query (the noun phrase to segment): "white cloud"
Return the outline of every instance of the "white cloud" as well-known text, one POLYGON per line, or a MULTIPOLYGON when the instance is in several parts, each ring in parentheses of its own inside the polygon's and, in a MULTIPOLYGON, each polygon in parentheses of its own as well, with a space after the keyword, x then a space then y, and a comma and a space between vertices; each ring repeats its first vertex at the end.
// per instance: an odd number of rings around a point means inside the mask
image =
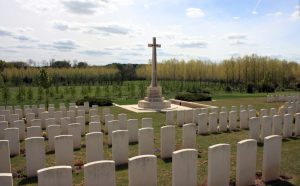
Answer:
POLYGON ((66 52, 71 51, 77 49, 81 46, 74 41, 69 39, 60 39, 62 40, 57 40, 51 43, 42 43, 38 44, 38 47, 42 49, 49 50, 68 51, 66 52))
POLYGON ((253 11, 251 12, 253 15, 257 15, 259 13, 257 11, 253 11))
POLYGON ((107 6, 109 1, 105 0, 67 0, 68 1, 64 0, 62 3, 66 9, 68 11, 75 14, 92 14, 96 12, 98 8, 103 8, 107 6))
POLYGON ((299 20, 300 18, 300 5, 295 7, 296 10, 291 14, 291 18, 295 20, 299 20))
POLYGON ((268 15, 266 16, 272 16, 276 17, 284 15, 283 14, 283 13, 279 11, 275 12, 266 14, 268 15))
POLYGON ((205 15, 205 13, 199 8, 187 8, 186 11, 186 15, 191 18, 193 18, 204 17, 205 15))
POLYGON ((178 46, 180 48, 206 48, 207 46, 207 42, 203 41, 184 41, 186 42, 177 43, 176 46, 178 46))
MULTIPOLYGON (((1 36, 4 37, 8 37, 19 41, 28 42, 37 42, 38 40, 33 38, 30 36, 24 34, 20 34, 17 32, 11 29, 0 27, 0 38, 1 36)), ((18 28, 17 30, 19 30, 18 28)))
POLYGON ((233 33, 229 34, 225 37, 230 40, 243 39, 247 39, 247 35, 242 33, 233 33))
POLYGON ((237 16, 234 17, 231 17, 235 20, 239 20, 241 18, 237 16))

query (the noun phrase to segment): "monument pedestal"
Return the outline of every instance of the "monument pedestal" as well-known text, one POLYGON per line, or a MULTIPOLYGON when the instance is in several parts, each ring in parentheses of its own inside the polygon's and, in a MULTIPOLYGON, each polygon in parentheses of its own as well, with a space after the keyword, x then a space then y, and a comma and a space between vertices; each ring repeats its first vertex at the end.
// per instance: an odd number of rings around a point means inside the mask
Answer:
POLYGON ((144 98, 144 100, 140 100, 138 103, 138 107, 148 109, 153 109, 158 110, 168 108, 172 107, 171 106, 171 102, 166 100, 165 101, 163 96, 162 98, 162 91, 160 86, 156 86, 156 87, 149 86, 147 89, 147 97, 144 98))

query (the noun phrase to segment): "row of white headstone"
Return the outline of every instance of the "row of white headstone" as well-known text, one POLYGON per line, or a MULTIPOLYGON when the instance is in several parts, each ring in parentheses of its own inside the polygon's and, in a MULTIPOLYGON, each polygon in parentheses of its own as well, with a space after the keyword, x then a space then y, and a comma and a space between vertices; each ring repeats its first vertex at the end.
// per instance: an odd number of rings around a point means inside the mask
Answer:
POLYGON ((293 136, 299 136, 300 134, 300 113, 296 113, 295 116, 295 124, 293 127, 293 122, 294 118, 293 115, 289 114, 285 114, 284 116, 278 115, 268 116, 264 116, 260 118, 258 117, 253 117, 249 119, 249 138, 257 140, 262 142, 265 137, 273 134, 274 135, 280 135, 284 137, 282 138, 288 138, 293 136))
MULTIPOLYGON (((38 176, 38 185, 43 186, 68 186, 73 184, 72 175, 72 166, 68 165, 61 165, 45 168, 45 156, 43 152, 43 148, 39 148, 43 145, 43 138, 30 138, 26 140, 26 160, 32 163, 26 163, 27 171, 32 171, 31 173, 38 176)), ((208 147, 208 169, 207 186, 229 185, 231 168, 231 149, 229 144, 219 144, 208 147)), ((197 149, 183 149, 172 152, 172 186, 193 185, 197 185, 198 153, 197 149)), ((249 139, 238 142, 237 147, 236 172, 236 185, 253 185, 255 182, 256 168, 257 144, 256 140, 249 139)), ((157 157, 152 154, 146 154, 133 157, 126 160, 128 163, 128 177, 130 186, 148 185, 157 185, 157 157)), ((282 141, 282 136, 273 135, 269 136, 264 139, 262 171, 262 181, 270 181, 278 179, 280 174, 281 149, 282 141)), ((95 160, 84 165, 84 181, 85 185, 90 186, 95 185, 112 186, 116 185, 116 177, 115 168, 116 162, 111 160, 95 160)), ((13 186, 12 173, 3 173, 0 170, 0 185, 13 186)), ((8 148, 8 141, 0 141, 1 149, 8 148)), ((11 166, 1 158, 1 165, 11 166)), ((121 133, 123 131, 117 131, 113 134, 121 133)), ((4 158, 10 157, 8 153, 4 158)), ((73 141, 69 140, 70 144, 73 141)))
POLYGON ((267 95, 266 100, 266 102, 270 103, 273 102, 296 102, 300 101, 300 95, 267 95))

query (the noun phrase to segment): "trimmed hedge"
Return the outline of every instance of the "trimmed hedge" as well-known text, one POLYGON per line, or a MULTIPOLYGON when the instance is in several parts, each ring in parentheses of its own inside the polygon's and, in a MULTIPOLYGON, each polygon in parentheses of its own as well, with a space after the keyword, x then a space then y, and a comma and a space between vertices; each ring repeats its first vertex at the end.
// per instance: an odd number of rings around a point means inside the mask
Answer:
POLYGON ((92 105, 105 106, 112 106, 112 100, 108 98, 104 98, 88 97, 83 97, 85 98, 76 101, 76 105, 84 105, 84 102, 89 102, 89 106, 91 107, 92 105))
POLYGON ((179 100, 188 101, 211 101, 212 99, 210 95, 209 94, 201 93, 196 93, 184 92, 180 92, 182 93, 178 93, 175 97, 175 99, 179 100))

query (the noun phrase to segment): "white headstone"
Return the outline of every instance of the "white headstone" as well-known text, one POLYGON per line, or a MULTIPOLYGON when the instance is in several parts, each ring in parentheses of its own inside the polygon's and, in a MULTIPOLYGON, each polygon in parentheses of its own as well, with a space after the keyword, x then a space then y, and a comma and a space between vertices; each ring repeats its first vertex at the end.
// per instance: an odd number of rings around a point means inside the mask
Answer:
POLYGON ((187 149, 187 148, 196 149, 196 125, 192 123, 188 124, 184 124, 183 126, 182 135, 182 148, 187 149))
POLYGON ((138 142, 138 119, 129 119, 127 122, 127 126, 129 138, 129 143, 133 143, 138 142))
POLYGON ((81 135, 85 134, 85 116, 79 116, 75 117, 75 122, 80 124, 81 126, 81 135))
POLYGON ((6 121, 0 121, 0 140, 3 140, 4 138, 4 131, 7 127, 8 129, 8 122, 6 121))
POLYGON ((231 131, 236 130, 237 130, 237 112, 235 111, 230 111, 229 114, 229 128, 231 131))
POLYGON ((240 129, 247 129, 248 127, 248 110, 244 110, 240 111, 240 129))
POLYGON ((237 151, 236 172, 236 185, 238 186, 249 185, 253 185, 255 184, 256 166, 257 146, 257 141, 252 139, 246 139, 248 140, 243 140, 237 143, 237 151))
POLYGON ((13 186, 13 178, 12 173, 0 173, 0 185, 7 186, 13 186))
POLYGON ((73 148, 76 149, 80 149, 81 147, 81 125, 78 123, 71 123, 73 124, 69 124, 68 127, 68 134, 73 136, 73 148))
POLYGON ((94 116, 90 116, 90 122, 100 122, 100 116, 98 115, 92 115, 94 116))
POLYGON ((128 164, 128 151, 129 147, 128 140, 129 142, 128 135, 128 131, 126 130, 117 130, 112 132, 112 158, 115 162, 116 165, 128 164))
POLYGON ((202 113, 198 115, 198 134, 207 134, 208 132, 208 124, 207 126, 208 120, 208 114, 204 113, 202 113))
MULTIPOLYGON (((104 119, 104 116, 107 115, 112 114, 110 112, 110 108, 109 107, 105 107, 104 109, 103 107, 102 113, 102 117, 100 117, 104 119)), ((103 121, 102 120, 102 122, 103 122, 103 121)))
POLYGON ((209 114, 209 130, 211 133, 215 133, 218 132, 217 119, 218 119, 217 117, 217 113, 213 112, 209 114))
POLYGON ((71 186, 73 185, 72 176, 72 167, 70 166, 54 166, 50 167, 38 170, 38 185, 41 186, 71 186))
POLYGON ((75 121, 76 114, 74 110, 71 110, 67 111, 67 117, 69 117, 71 122, 72 123, 76 122, 75 121))
POLYGON ((64 134, 68 134, 68 125, 71 124, 71 121, 69 117, 64 117, 59 120, 61 120, 60 124, 61 122, 61 133, 64 134))
POLYGON ((198 154, 197 150, 193 149, 181 149, 183 150, 174 151, 172 157, 172 186, 195 185, 194 186, 198 185, 197 184, 197 158, 198 154))
POLYGON ((120 130, 127 130, 127 114, 118 114, 118 116, 119 126, 120 130))
POLYGON ((46 128, 46 124, 45 120, 49 118, 49 114, 46 110, 44 113, 43 111, 40 115, 41 123, 42 128, 46 128))
POLYGON ((299 136, 300 134, 300 113, 296 113, 295 116, 295 136, 299 136))
POLYGON ((104 160, 100 161, 96 161, 88 163, 84 165, 84 182, 85 186, 96 186, 94 185, 101 186, 116 186, 116 180, 115 165, 114 161, 108 160, 104 160))
POLYGON ((193 121, 193 110, 191 109, 187 110, 185 110, 184 113, 184 119, 185 117, 184 122, 185 123, 192 123, 193 121))
POLYGON ((57 136, 61 135, 61 130, 59 125, 51 125, 47 127, 48 144, 48 151, 54 151, 54 142, 55 136, 57 136))
POLYGON ((134 186, 147 185, 156 186, 157 184, 157 159, 155 155, 139 155, 141 156, 136 156, 129 159, 128 174, 129 182, 129 186, 134 186))
POLYGON ((41 127, 37 126, 33 126, 31 127, 27 127, 27 138, 36 137, 42 137, 42 131, 41 127))
POLYGON ((175 125, 174 116, 174 111, 167 111, 166 114, 166 123, 164 124, 169 125, 175 125))
POLYGON ((219 115, 219 130, 220 132, 224 132, 227 131, 227 123, 228 125, 227 118, 227 113, 225 112, 220 112, 219 115))
POLYGON ((197 124, 198 120, 198 114, 200 114, 201 110, 200 112, 200 108, 194 108, 193 111, 193 123, 197 124))
POLYGON ((264 139, 263 155, 262 174, 262 178, 265 182, 275 180, 279 178, 280 169, 281 155, 282 137, 277 135, 271 135, 273 136, 269 136, 264 139))
POLYGON ((20 140, 24 140, 25 138, 25 124, 24 120, 17 120, 13 122, 12 127, 18 128, 19 130, 19 138, 20 140))
POLYGON ((161 146, 160 150, 161 150, 160 154, 162 159, 171 158, 172 156, 173 151, 175 150, 176 140, 176 130, 175 126, 167 125, 169 126, 165 126, 161 127, 161 133, 160 131, 161 139, 161 146))
POLYGON ((31 121, 31 126, 35 126, 42 127, 42 120, 40 119, 34 119, 32 120, 31 121))
POLYGON ((10 156, 10 152, 9 141, 7 140, 0 140, 0 158, 1 156, 0 161, 0 173, 11 173, 11 167, 10 156))
POLYGON ((98 110, 96 109, 89 109, 89 115, 91 116, 98 115, 98 110))
POLYGON ((292 136, 293 120, 293 116, 290 114, 285 114, 283 118, 283 137, 285 138, 290 137, 292 136))
POLYGON ((220 185, 224 186, 229 185, 230 177, 230 145, 228 144, 218 144, 216 145, 210 146, 208 149, 208 178, 207 185, 210 186, 220 186, 220 185))
POLYGON ((37 171, 45 167, 45 158, 46 160, 45 149, 44 138, 42 137, 33 137, 31 138, 27 138, 25 139, 26 167, 26 171, 27 177, 33 177, 37 176, 37 171))
POLYGON ((185 117, 183 116, 185 115, 185 111, 183 110, 177 110, 177 124, 178 126, 182 126, 184 123, 185 118, 184 120, 185 117))
POLYGON ((282 116, 280 115, 273 115, 272 126, 272 134, 275 135, 282 135, 282 129, 283 123, 282 125, 283 121, 282 116))
POLYGON ((258 117, 253 117, 249 119, 249 138, 251 139, 255 139, 257 141, 261 140, 260 139, 260 118, 258 117))
POLYGON ((270 116, 263 116, 261 119, 261 140, 262 140, 267 136, 271 135, 272 133, 272 121, 270 116))
POLYGON ((94 132, 101 132, 101 123, 99 122, 90 122, 89 125, 89 133, 94 132))
POLYGON ((256 110, 254 109, 250 109, 252 110, 248 110, 248 115, 249 119, 253 117, 256 117, 256 110))
POLYGON ((152 118, 142 118, 142 122, 141 120, 142 126, 141 124, 142 128, 153 128, 153 123, 152 118))
POLYGON ((103 133, 101 132, 92 132, 94 133, 90 133, 86 134, 86 162, 90 162, 103 160, 104 158, 103 141, 103 133))
POLYGON ((47 118, 49 119, 45 119, 45 122, 46 130, 48 126, 53 125, 57 125, 56 122, 55 118, 47 118))
POLYGON ((18 155, 20 154, 20 150, 19 135, 19 129, 17 128, 6 128, 4 131, 4 139, 9 141, 10 153, 10 155, 18 155))
POLYGON ((26 117, 27 126, 31 126, 31 120, 35 119, 35 114, 33 113, 27 113, 25 117, 26 117))
POLYGON ((110 145, 112 144, 112 132, 118 130, 119 130, 119 124, 118 120, 111 120, 113 121, 109 121, 107 125, 108 127, 108 138, 107 142, 109 146, 110 145))
POLYGON ((154 154, 154 132, 153 128, 140 128, 138 132, 138 153, 139 155, 154 154))
POLYGON ((66 165, 73 166, 73 136, 71 135, 60 135, 55 137, 55 159, 56 165, 66 165))

